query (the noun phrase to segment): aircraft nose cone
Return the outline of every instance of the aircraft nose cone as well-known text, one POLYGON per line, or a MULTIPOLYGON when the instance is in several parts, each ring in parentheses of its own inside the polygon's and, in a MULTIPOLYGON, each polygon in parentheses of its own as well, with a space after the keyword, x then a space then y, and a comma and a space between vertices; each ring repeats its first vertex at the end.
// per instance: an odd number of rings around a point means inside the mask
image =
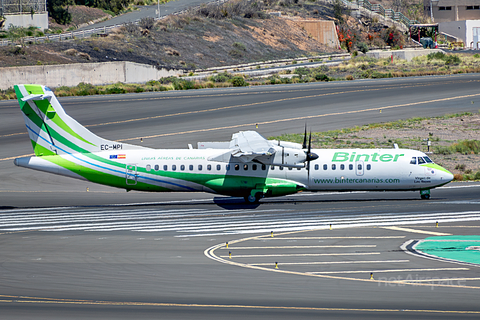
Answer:
POLYGON ((444 179, 449 182, 453 180, 454 179, 454 175, 450 172, 448 171, 446 172, 445 173, 445 177, 444 179))

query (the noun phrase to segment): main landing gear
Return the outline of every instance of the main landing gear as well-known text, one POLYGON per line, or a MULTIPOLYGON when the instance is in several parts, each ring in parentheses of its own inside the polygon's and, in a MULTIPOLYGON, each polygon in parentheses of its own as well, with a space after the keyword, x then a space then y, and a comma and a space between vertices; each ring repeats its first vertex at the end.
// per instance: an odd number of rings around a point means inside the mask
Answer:
POLYGON ((428 189, 424 190, 420 190, 420 193, 421 199, 427 200, 425 199, 430 199, 430 190, 428 189))
POLYGON ((245 196, 244 198, 246 203, 253 204, 258 203, 260 199, 264 197, 263 193, 259 192, 258 192, 253 195, 245 196))

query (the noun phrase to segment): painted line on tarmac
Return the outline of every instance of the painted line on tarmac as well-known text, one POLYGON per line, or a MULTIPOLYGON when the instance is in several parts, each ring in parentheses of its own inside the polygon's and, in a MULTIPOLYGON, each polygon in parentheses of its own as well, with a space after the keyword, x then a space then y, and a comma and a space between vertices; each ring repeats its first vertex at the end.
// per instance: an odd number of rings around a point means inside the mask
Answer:
MULTIPOLYGON (((409 260, 377 260, 369 261, 362 260, 358 261, 338 261, 316 262, 284 262, 278 263, 278 266, 291 265, 320 265, 341 264, 359 264, 382 263, 407 263, 411 261, 409 260)), ((275 266, 275 263, 256 263, 250 264, 248 265, 255 266, 275 266)))
MULTIPOLYGON (((227 126, 193 130, 178 132, 168 133, 146 136, 142 136, 131 138, 119 139, 116 141, 127 141, 143 139, 155 138, 175 135, 214 131, 244 127, 250 127, 258 125, 273 124, 301 120, 340 115, 353 114, 374 111, 413 106, 453 100, 480 96, 480 93, 474 94, 438 99, 421 101, 403 104, 364 109, 330 113, 297 117, 272 120, 268 121, 247 123, 227 126)), ((293 98, 289 99, 282 99, 269 101, 268 103, 270 103, 297 99, 299 98, 293 98)), ((261 104, 260 102, 238 106, 251 106, 261 104)), ((326 94, 322 94, 320 95, 314 95, 308 97, 319 97, 326 94)))
POLYGON ((226 305, 216 304, 174 303, 148 302, 109 301, 63 299, 59 299, 36 297, 16 296, 0 295, 5 298, 0 301, 0 303, 13 303, 36 304, 54 304, 91 305, 114 306, 139 306, 162 307, 203 308, 245 309, 296 310, 319 311, 357 312, 396 313, 402 313, 406 312, 413 313, 453 314, 480 314, 480 311, 456 310, 444 310, 422 309, 395 309, 367 308, 363 309, 357 308, 333 308, 311 307, 277 306, 247 305, 226 305))
MULTIPOLYGON (((204 250, 204 255, 209 258, 215 261, 226 264, 256 270, 260 270, 270 272, 275 272, 287 274, 314 277, 328 279, 352 281, 357 281, 370 283, 399 284, 403 284, 415 286, 437 287, 471 289, 480 289, 480 286, 453 285, 441 283, 412 283, 395 281, 383 280, 368 279, 354 278, 342 276, 325 274, 317 274, 294 271, 271 268, 267 268, 263 266, 259 266, 247 264, 221 258, 215 254, 215 250, 224 248, 224 244, 222 243, 210 247, 204 250)), ((230 241, 228 242, 232 244, 269 237, 271 235, 261 235, 230 241)), ((315 228, 310 230, 290 231, 278 235, 294 234, 295 233, 317 231, 315 228)))
MULTIPOLYGON (((234 247, 230 246, 229 249, 243 250, 254 249, 295 249, 316 248, 369 248, 376 247, 376 245, 327 245, 325 246, 276 246, 254 247, 234 247)), ((224 248, 219 248, 225 250, 226 250, 225 246, 224 248)))
POLYGON ((415 229, 399 227, 391 226, 393 227, 381 227, 384 229, 392 230, 397 231, 401 231, 413 233, 425 234, 439 236, 445 236, 452 235, 449 233, 444 233, 428 231, 415 229))
POLYGON ((480 278, 476 277, 478 278, 441 278, 433 279, 435 278, 429 279, 410 280, 400 280, 398 281, 411 283, 416 282, 414 283, 421 282, 436 282, 455 281, 468 281, 466 280, 476 281, 480 280, 480 278))
MULTIPOLYGON (((232 253, 232 258, 243 258, 262 257, 295 257, 312 256, 316 257, 321 256, 347 256, 368 255, 375 255, 382 254, 379 252, 368 252, 366 253, 334 253, 312 254, 275 254, 253 255, 233 255, 232 253)), ((227 255, 229 256, 219 256, 223 258, 228 258, 231 256, 227 255)))
POLYGON ((406 237, 407 236, 377 236, 379 237, 373 236, 361 236, 357 237, 274 237, 270 239, 254 239, 257 240, 309 240, 323 240, 342 239, 402 239, 406 237))
POLYGON ((308 273, 317 274, 347 274, 364 273, 368 274, 373 273, 379 273, 402 272, 419 272, 442 271, 467 271, 471 269, 467 268, 427 268, 425 269, 395 269, 373 270, 367 270, 333 271, 310 272, 308 273))

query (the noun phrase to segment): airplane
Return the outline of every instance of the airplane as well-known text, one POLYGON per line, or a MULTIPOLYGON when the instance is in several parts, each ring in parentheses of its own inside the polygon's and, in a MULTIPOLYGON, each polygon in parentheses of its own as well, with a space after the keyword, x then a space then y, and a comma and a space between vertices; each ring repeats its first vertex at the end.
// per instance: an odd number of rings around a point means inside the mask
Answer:
POLYGON ((35 155, 14 159, 14 165, 124 189, 155 192, 204 192, 244 198, 247 203, 258 203, 262 198, 289 195, 304 191, 419 191, 422 199, 430 199, 430 189, 447 184, 453 179, 452 173, 432 161, 425 153, 415 150, 394 148, 390 149, 311 149, 311 132, 308 143, 306 129, 303 144, 266 139, 254 131, 241 131, 233 135, 229 142, 198 142, 196 150, 190 144, 188 149, 155 149, 103 139, 90 131, 66 114, 52 90, 43 85, 14 85, 14 87, 35 155))

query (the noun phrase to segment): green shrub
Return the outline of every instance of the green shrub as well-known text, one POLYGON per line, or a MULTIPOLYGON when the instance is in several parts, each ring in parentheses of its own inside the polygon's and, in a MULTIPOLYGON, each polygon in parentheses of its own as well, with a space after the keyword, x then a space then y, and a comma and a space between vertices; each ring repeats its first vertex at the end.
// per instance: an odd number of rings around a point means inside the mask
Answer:
POLYGON ((215 82, 226 82, 232 79, 232 75, 226 72, 223 72, 225 73, 221 73, 213 76, 208 80, 215 82))
POLYGON ((116 84, 115 86, 107 88, 106 87, 105 93, 108 94, 121 94, 126 93, 126 90, 124 88, 118 87, 116 84))
POLYGON ((246 82, 244 78, 240 76, 234 76, 230 81, 234 87, 248 86, 249 85, 248 82, 246 82))
POLYGON ((315 76, 315 80, 320 81, 327 81, 327 82, 331 80, 326 74, 318 73, 315 76))

